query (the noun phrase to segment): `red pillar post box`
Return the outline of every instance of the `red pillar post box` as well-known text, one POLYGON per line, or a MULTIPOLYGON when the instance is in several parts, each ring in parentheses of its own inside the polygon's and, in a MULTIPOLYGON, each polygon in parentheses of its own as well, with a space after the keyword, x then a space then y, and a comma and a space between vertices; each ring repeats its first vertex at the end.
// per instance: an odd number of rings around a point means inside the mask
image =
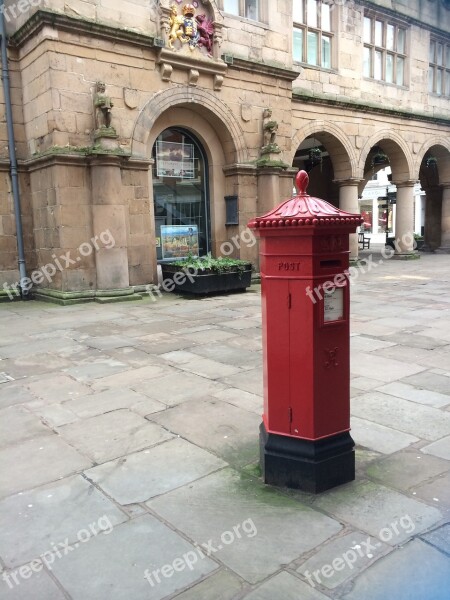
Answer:
POLYGON ((254 219, 249 225, 260 238, 260 264, 262 288, 264 375, 264 413, 260 431, 261 462, 265 483, 301 489, 316 493, 353 480, 355 475, 354 443, 350 435, 350 351, 349 312, 349 236, 362 222, 361 216, 344 212, 325 201, 311 197, 306 193, 309 177, 305 171, 300 171, 296 178, 297 194, 264 216, 254 219))

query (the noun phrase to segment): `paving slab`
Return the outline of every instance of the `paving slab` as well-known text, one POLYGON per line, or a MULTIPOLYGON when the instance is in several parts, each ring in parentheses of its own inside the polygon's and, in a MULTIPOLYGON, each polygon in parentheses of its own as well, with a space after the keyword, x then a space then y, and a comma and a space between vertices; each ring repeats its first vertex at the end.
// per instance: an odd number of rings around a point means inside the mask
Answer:
POLYGON ((246 585, 242 580, 228 570, 223 569, 218 572, 212 574, 205 580, 184 592, 176 596, 176 600, 236 600, 242 598, 242 592, 246 585))
POLYGON ((393 487, 404 490, 415 487, 436 476, 449 471, 450 467, 450 463, 432 456, 425 456, 418 451, 414 452, 410 451, 404 451, 383 459, 371 463, 367 470, 368 476, 393 487))
POLYGON ((241 368, 232 365, 224 364, 215 360, 205 358, 201 358, 192 352, 182 351, 176 351, 160 356, 170 364, 176 365, 180 369, 204 377, 212 379, 217 379, 221 377, 225 377, 237 373, 241 372, 241 368))
POLYGON ((352 335, 350 339, 351 352, 370 352, 381 349, 396 346, 398 342, 381 340, 379 338, 362 335, 352 335))
POLYGON ((123 347, 113 350, 108 350, 105 354, 110 357, 133 367, 139 367, 148 366, 150 362, 153 362, 153 359, 149 355, 149 354, 142 349, 134 347, 123 347))
POLYGON ((104 495, 78 474, 55 483, 14 495, 0 501, 0 525, 2 532, 0 543, 0 556, 7 566, 11 568, 31 561, 65 542, 72 544, 79 541, 78 535, 81 530, 88 530, 93 537, 127 520, 127 516, 121 511, 104 495))
POLYGON ((35 406, 35 401, 26 405, 29 409, 41 418, 49 427, 54 428, 74 422, 78 420, 78 416, 63 405, 58 403, 47 405, 41 405, 35 406))
POLYGON ((91 337, 85 340, 85 344, 91 347, 101 350, 109 350, 133 345, 134 341, 131 337, 122 336, 118 335, 105 335, 107 336, 95 337, 91 337))
POLYGON ((245 596, 245 600, 272 600, 276 599, 291 600, 327 600, 329 596, 326 596, 311 586, 303 582, 290 573, 285 572, 281 572, 255 590, 245 596))
POLYGON ((334 489, 320 496, 314 501, 313 506, 322 509, 347 523, 356 529, 367 532, 379 541, 395 546, 401 544, 413 536, 424 531, 442 519, 442 515, 440 511, 423 503, 412 499, 400 493, 378 484, 366 481, 358 481, 334 489))
POLYGON ((187 332, 189 331, 184 330, 183 334, 183 338, 196 343, 205 344, 205 343, 210 344, 217 342, 223 341, 235 336, 235 332, 225 331, 221 329, 217 328, 208 328, 201 331, 187 332))
POLYGON ((251 317, 241 319, 234 319, 226 322, 226 327, 232 330, 238 330, 243 331, 257 328, 257 329, 261 327, 261 317, 257 317, 253 318, 251 317))
POLYGON ((150 515, 145 515, 118 526, 108 535, 97 536, 61 560, 54 563, 53 572, 73 600, 86 600, 87 589, 90 597, 96 600, 160 600, 183 589, 217 569, 218 565, 208 557, 200 558, 196 548, 179 535, 150 515), (160 570, 166 565, 172 565, 177 559, 182 562, 176 563, 180 571, 165 571, 169 576, 164 577, 160 570), (157 569, 160 584, 154 576, 151 584, 143 575, 147 568, 150 576, 157 569), (194 564, 194 556, 199 558, 194 564))
POLYGON ((150 415, 146 418, 163 426, 170 431, 218 455, 228 462, 237 465, 242 466, 257 460, 259 455, 259 442, 258 433, 261 417, 255 414, 218 400, 191 400, 168 410, 150 415))
MULTIPOLYGON (((227 345, 238 348, 246 350, 249 352, 259 351, 260 353, 262 350, 262 341, 259 335, 254 337, 250 337, 236 336, 227 340, 227 345)), ((260 333, 260 331, 257 332, 260 333)))
POLYGON ((240 408, 253 412, 261 416, 263 412, 263 397, 234 388, 229 388, 213 394, 214 397, 240 408))
POLYGON ((434 441, 450 434, 450 415, 435 408, 421 405, 416 403, 379 392, 369 392, 353 399, 351 408, 352 414, 359 417, 430 441, 434 441))
POLYGON ((67 600, 67 597, 47 572, 42 571, 33 574, 31 578, 27 579, 21 578, 18 572, 16 575, 17 583, 9 571, 5 571, 0 579, 0 596, 1 600, 67 600))
POLYGON ((97 463, 103 463, 109 460, 129 454, 145 448, 153 446, 173 437, 170 433, 159 426, 128 410, 117 410, 112 412, 97 416, 60 427, 59 431, 62 437, 97 463))
POLYGON ((450 472, 437 477, 431 481, 416 487, 412 488, 416 497, 421 498, 443 511, 445 510, 449 511, 450 507, 450 472))
POLYGON ((87 418, 120 409, 130 409, 134 406, 148 400, 147 406, 148 414, 164 408, 164 405, 156 401, 149 400, 147 397, 129 388, 115 388, 106 390, 106 391, 85 396, 72 401, 68 401, 63 404, 64 408, 70 410, 80 418, 87 418))
POLYGON ((63 370, 69 375, 78 381, 84 382, 88 382, 124 371, 130 369, 129 365, 115 359, 105 356, 102 358, 98 358, 93 360, 89 360, 86 364, 82 364, 63 370))
POLYGON ((0 385, 0 408, 4 408, 12 405, 26 403, 26 402, 34 400, 35 398, 27 388, 26 390, 25 384, 26 380, 22 380, 20 384, 11 382, 0 385))
POLYGON ((221 381, 228 386, 240 389, 256 395, 263 396, 264 391, 263 388, 263 374, 262 367, 258 367, 258 368, 246 371, 232 376, 224 377, 221 381))
POLYGON ((450 435, 445 437, 422 448, 421 451, 426 454, 430 454, 450 461, 450 435))
POLYGON ((438 549, 450 556, 450 522, 430 532, 422 535, 421 538, 438 549))
POLYGON ((243 348, 236 348, 224 343, 217 343, 213 345, 208 343, 204 343, 191 349, 191 352, 203 358, 210 358, 217 361, 243 368, 254 368, 262 363, 262 352, 252 352, 243 348))
POLYGON ((354 416, 351 416, 351 433, 352 437, 357 444, 384 454, 389 454, 403 449, 419 441, 419 438, 399 431, 383 425, 354 416))
POLYGON ((402 382, 408 384, 421 388, 448 395, 450 394, 450 376, 438 375, 429 371, 417 374, 409 377, 403 378, 402 382))
POLYGON ((67 359, 52 352, 46 352, 35 355, 29 355, 10 359, 2 360, 0 364, 2 371, 6 372, 16 380, 24 378, 62 370, 65 368, 70 367, 70 363, 67 359))
MULTIPOLYGON (((429 337, 424 335, 408 333, 399 331, 401 332, 395 332, 395 342, 403 346, 420 348, 432 350, 448 344, 447 340, 440 340, 435 337, 429 337)), ((382 340, 389 341, 393 341, 391 336, 381 337, 382 340)), ((420 315, 423 320, 424 317, 424 311, 421 307, 420 311, 420 315)), ((442 315, 442 310, 438 312, 442 315)))
POLYGON ((352 387, 359 389, 363 391, 370 391, 375 389, 383 385, 382 381, 365 377, 361 377, 356 375, 351 375, 351 383, 352 387))
POLYGON ((404 362, 390 358, 386 358, 373 353, 359 352, 352 356, 351 365, 351 373, 361 377, 367 377, 379 380, 387 383, 411 375, 425 371, 426 367, 409 362, 404 362))
POLYGON ((51 436, 44 436, 36 439, 28 440, 0 450, 0 497, 6 496, 51 482, 91 467, 93 462, 77 451, 55 434, 51 436))
POLYGON ((23 406, 11 406, 0 410, 0 448, 15 443, 28 439, 43 436, 53 435, 53 431, 47 426, 35 415, 28 410, 23 406))
POLYGON ((335 538, 322 547, 298 568, 297 572, 302 575, 311 586, 316 587, 323 586, 331 590, 335 588, 365 569, 376 560, 391 550, 390 546, 359 532, 355 531, 345 535, 335 538))
POLYGON ((450 558, 420 540, 414 540, 401 549, 388 555, 380 560, 364 573, 359 576, 352 591, 344 596, 344 600, 383 600, 390 598, 397 600, 448 600, 448 591, 450 587, 450 558))
POLYGON ((111 497, 121 505, 143 502, 153 497, 167 492, 191 482, 226 466, 225 462, 213 455, 182 439, 174 439, 150 449, 107 463, 86 471, 86 476, 95 483, 111 497))
MULTIPOLYGON (((47 340, 30 340, 30 341, 12 344, 2 347, 1 354, 3 358, 16 358, 26 356, 35 356, 47 352, 50 348, 47 340)), ((69 350, 78 344, 73 340, 58 338, 54 338, 51 343, 51 350, 56 351, 69 350)), ((19 335, 19 331, 17 331, 17 335, 19 335)))
POLYGON ((282 565, 288 564, 305 552, 319 545, 340 531, 342 527, 338 522, 254 481, 244 480, 234 471, 227 469, 152 500, 147 503, 150 508, 198 543, 212 540, 216 552, 213 556, 250 583, 256 583, 277 572, 282 565), (239 526, 240 539, 233 528, 239 526))
POLYGON ((44 403, 51 404, 55 402, 61 402, 85 395, 91 393, 89 387, 65 375, 48 376, 40 377, 35 380, 35 378, 31 379, 25 384, 27 388, 34 396, 37 399, 44 403))
POLYGON ((172 373, 158 378, 148 382, 132 384, 132 389, 169 407, 174 406, 192 399, 206 398, 225 389, 225 385, 194 374, 182 372, 176 370, 172 373))
POLYGON ((401 398, 422 404, 438 408, 445 406, 450 405, 450 388, 449 391, 449 395, 431 391, 429 390, 415 388, 414 386, 399 382, 393 382, 379 387, 377 391, 401 398))
POLYGON ((96 379, 91 385, 92 392, 99 392, 120 387, 120 388, 129 387, 140 382, 152 380, 155 378, 162 376, 166 373, 165 369, 158 365, 149 365, 149 366, 137 368, 129 368, 128 370, 112 375, 96 379))

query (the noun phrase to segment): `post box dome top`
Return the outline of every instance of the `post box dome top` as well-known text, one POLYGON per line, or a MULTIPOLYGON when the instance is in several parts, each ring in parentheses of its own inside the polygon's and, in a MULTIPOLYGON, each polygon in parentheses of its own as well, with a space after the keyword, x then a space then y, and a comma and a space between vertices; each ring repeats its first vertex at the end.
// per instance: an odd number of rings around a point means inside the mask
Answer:
POLYGON ((287 200, 265 215, 254 219, 249 223, 249 227, 257 229, 266 229, 284 227, 307 227, 336 226, 340 228, 344 226, 354 231, 363 221, 360 215, 344 212, 324 200, 307 195, 307 188, 309 184, 309 177, 306 171, 300 170, 296 177, 296 183, 297 195, 287 200))

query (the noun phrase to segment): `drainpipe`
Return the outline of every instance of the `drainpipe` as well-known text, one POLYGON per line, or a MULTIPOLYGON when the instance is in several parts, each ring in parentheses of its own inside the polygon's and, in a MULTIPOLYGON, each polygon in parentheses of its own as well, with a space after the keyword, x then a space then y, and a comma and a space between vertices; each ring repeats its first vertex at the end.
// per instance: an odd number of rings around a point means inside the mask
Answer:
POLYGON ((20 278, 20 287, 22 299, 29 299, 29 287, 23 284, 27 276, 26 271, 22 220, 21 216, 20 199, 18 179, 18 173, 12 113, 10 86, 10 80, 7 49, 7 41, 4 12, 4 0, 0 0, 0 37, 3 87, 4 91, 6 119, 8 136, 11 181, 14 206, 17 239, 18 255, 18 262, 20 278))

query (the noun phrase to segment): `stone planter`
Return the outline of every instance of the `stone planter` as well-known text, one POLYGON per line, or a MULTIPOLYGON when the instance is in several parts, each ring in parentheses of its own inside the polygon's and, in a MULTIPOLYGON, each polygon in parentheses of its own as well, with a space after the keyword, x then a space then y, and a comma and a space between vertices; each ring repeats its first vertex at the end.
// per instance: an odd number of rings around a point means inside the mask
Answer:
POLYGON ((177 293, 183 293, 199 295, 203 295, 229 292, 233 291, 244 290, 251 285, 252 266, 249 262, 243 271, 238 269, 220 272, 209 270, 202 271, 185 278, 182 284, 178 283, 174 277, 177 273, 185 272, 183 267, 170 264, 162 264, 162 276, 164 281, 173 281, 175 288, 172 290, 177 293))

